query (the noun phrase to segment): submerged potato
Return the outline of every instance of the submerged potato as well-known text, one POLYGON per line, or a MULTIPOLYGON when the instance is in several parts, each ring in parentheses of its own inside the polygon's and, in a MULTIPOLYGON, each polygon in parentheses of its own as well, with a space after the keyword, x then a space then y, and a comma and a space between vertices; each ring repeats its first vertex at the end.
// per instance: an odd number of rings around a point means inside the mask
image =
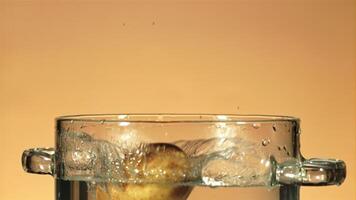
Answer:
MULTIPOLYGON (((188 159, 183 151, 174 145, 161 143, 156 144, 149 144, 146 149, 144 157, 145 159, 137 166, 139 173, 139 179, 144 183, 140 184, 127 183, 129 184, 120 184, 110 183, 106 184, 106 190, 100 187, 97 187, 96 192, 96 199, 99 200, 185 200, 189 195, 193 188, 188 186, 173 184, 186 181, 185 175, 186 175, 190 168, 188 159)), ((128 176, 131 172, 127 171, 128 176)))

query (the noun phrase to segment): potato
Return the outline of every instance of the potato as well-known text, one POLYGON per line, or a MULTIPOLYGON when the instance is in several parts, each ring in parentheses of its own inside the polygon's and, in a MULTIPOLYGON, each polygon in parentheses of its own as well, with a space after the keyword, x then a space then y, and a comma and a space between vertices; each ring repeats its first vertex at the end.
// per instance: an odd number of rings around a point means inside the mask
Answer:
POLYGON ((106 183, 106 190, 101 187, 97 187, 96 192, 96 199, 99 200, 186 200, 193 188, 189 186, 178 185, 179 182, 187 181, 186 176, 190 169, 190 164, 184 152, 174 145, 161 143, 154 144, 150 144, 145 147, 144 155, 139 160, 133 155, 125 157, 128 168, 125 174, 129 177, 134 175, 141 183, 137 184, 131 183, 106 183), (135 173, 129 170, 132 166, 136 167, 135 173))

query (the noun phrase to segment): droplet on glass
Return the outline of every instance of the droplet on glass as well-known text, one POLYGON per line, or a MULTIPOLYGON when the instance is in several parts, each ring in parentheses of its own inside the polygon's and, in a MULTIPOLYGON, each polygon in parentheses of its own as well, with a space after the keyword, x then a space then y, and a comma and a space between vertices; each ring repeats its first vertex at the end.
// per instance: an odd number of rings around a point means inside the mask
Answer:
POLYGON ((219 115, 215 117, 220 121, 224 121, 228 120, 228 117, 225 115, 219 115))
POLYGON ((119 124, 117 125, 122 126, 126 126, 130 125, 130 122, 119 122, 119 124))
POLYGON ((262 145, 265 146, 269 145, 270 144, 270 140, 269 139, 266 139, 262 140, 262 145))
POLYGON ((252 124, 253 128, 257 129, 261 127, 261 124, 259 123, 254 123, 252 124))
POLYGON ((277 131, 276 124, 273 124, 272 127, 273 131, 276 132, 277 131))

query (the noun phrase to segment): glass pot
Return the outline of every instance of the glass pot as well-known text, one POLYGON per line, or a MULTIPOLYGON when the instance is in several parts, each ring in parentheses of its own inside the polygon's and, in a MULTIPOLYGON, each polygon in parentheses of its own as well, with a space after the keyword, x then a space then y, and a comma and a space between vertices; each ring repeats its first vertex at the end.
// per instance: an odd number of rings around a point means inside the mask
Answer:
POLYGON ((30 173, 51 175, 55 178, 56 200, 154 200, 217 199, 221 197, 231 199, 298 200, 300 186, 313 186, 340 185, 346 177, 346 167, 343 161, 332 159, 306 159, 301 156, 299 138, 300 134, 299 119, 285 116, 239 115, 185 114, 112 114, 108 115, 81 115, 60 117, 56 119, 56 127, 55 148, 37 148, 25 150, 22 156, 22 164, 25 171, 30 173))

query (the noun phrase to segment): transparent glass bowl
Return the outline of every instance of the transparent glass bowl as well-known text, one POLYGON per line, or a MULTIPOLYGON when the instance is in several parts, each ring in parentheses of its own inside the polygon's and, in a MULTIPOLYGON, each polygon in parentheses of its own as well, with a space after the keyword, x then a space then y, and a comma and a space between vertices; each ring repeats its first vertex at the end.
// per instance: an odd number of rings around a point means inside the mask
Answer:
POLYGON ((190 199, 210 199, 226 195, 241 199, 268 199, 295 200, 299 199, 299 187, 305 185, 319 186, 341 184, 346 177, 346 167, 343 161, 332 159, 304 159, 299 150, 299 119, 285 116, 247 115, 180 114, 112 114, 108 115, 80 115, 59 117, 56 121, 56 148, 37 148, 24 151, 22 158, 22 164, 25 171, 32 173, 52 175, 56 181, 56 200, 94 200, 125 199, 129 200, 190 199))

